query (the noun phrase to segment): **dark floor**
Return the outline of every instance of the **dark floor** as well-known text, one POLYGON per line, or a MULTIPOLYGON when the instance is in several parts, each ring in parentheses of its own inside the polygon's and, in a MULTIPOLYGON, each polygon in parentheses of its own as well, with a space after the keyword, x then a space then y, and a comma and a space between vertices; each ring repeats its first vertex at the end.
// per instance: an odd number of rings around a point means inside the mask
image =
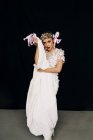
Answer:
MULTIPOLYGON (((53 140, 92 140, 93 138, 93 111, 58 111, 58 113, 59 117, 58 122, 55 129, 55 134, 53 138, 53 140)), ((15 110, 1 109, 0 112, 0 140, 43 140, 43 137, 41 136, 35 137, 37 136, 32 135, 29 131, 29 130, 26 125, 26 119, 25 110, 15 110)))

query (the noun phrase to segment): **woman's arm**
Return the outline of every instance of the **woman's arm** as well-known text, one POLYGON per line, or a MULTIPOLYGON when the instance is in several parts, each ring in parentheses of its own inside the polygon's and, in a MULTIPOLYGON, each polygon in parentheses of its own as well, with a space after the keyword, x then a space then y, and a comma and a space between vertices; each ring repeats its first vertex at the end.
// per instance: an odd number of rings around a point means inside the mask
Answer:
POLYGON ((38 47, 36 47, 35 58, 34 56, 35 64, 37 64, 38 63, 39 55, 38 47))
POLYGON ((38 44, 38 39, 36 37, 34 40, 34 44, 36 47, 35 58, 34 56, 35 64, 39 63, 38 62, 39 55, 38 44))
POLYGON ((60 73, 62 69, 64 61, 63 63, 63 60, 59 59, 58 58, 56 66, 51 68, 48 68, 44 70, 42 69, 38 69, 39 72, 43 72, 54 73, 60 73))

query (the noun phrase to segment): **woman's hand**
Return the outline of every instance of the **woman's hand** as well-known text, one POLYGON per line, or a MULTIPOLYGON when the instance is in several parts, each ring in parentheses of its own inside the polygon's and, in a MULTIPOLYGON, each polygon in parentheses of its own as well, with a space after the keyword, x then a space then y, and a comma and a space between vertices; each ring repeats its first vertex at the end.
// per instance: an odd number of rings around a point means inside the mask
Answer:
POLYGON ((44 72, 44 70, 40 68, 37 70, 40 72, 44 72))
POLYGON ((38 38, 36 37, 34 37, 34 45, 37 46, 38 44, 38 38))

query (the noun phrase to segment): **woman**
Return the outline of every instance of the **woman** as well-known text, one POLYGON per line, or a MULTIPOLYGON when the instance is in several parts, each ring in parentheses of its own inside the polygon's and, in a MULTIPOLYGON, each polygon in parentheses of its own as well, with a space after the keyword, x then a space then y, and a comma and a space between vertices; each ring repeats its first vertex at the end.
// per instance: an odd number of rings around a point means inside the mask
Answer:
POLYGON ((27 125, 31 133, 35 135, 36 136, 42 135, 44 136, 44 140, 52 140, 52 135, 54 135, 54 129, 58 120, 57 105, 56 96, 58 89, 59 85, 58 72, 59 74, 62 70, 63 65, 65 61, 64 51, 55 47, 58 41, 57 37, 58 37, 57 33, 55 36, 51 33, 47 32, 49 33, 44 33, 42 34, 40 40, 35 34, 25 38, 25 39, 23 40, 28 39, 28 45, 33 45, 33 43, 36 47, 35 60, 33 75, 33 76, 30 83, 28 92, 27 96, 26 107, 27 125))

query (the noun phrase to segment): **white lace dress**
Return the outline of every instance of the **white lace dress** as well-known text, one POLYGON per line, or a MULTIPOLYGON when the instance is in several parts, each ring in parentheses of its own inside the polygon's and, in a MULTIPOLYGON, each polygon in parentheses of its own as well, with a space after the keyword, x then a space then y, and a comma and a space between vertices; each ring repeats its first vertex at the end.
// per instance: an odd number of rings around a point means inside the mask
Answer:
POLYGON ((58 90, 59 84, 58 73, 52 73, 38 72, 37 69, 40 68, 54 67, 56 65, 57 61, 57 59, 62 59, 64 63, 65 61, 64 51, 61 49, 55 48, 53 55, 51 55, 47 52, 45 52, 44 48, 40 40, 39 41, 38 45, 39 49, 39 58, 38 65, 35 65, 34 63, 34 67, 33 76, 30 82, 29 88, 27 96, 26 105, 26 111, 27 121, 27 125, 31 133, 36 136, 42 135, 46 138, 48 138, 52 136, 55 127, 58 119, 57 106, 56 95, 58 90))

